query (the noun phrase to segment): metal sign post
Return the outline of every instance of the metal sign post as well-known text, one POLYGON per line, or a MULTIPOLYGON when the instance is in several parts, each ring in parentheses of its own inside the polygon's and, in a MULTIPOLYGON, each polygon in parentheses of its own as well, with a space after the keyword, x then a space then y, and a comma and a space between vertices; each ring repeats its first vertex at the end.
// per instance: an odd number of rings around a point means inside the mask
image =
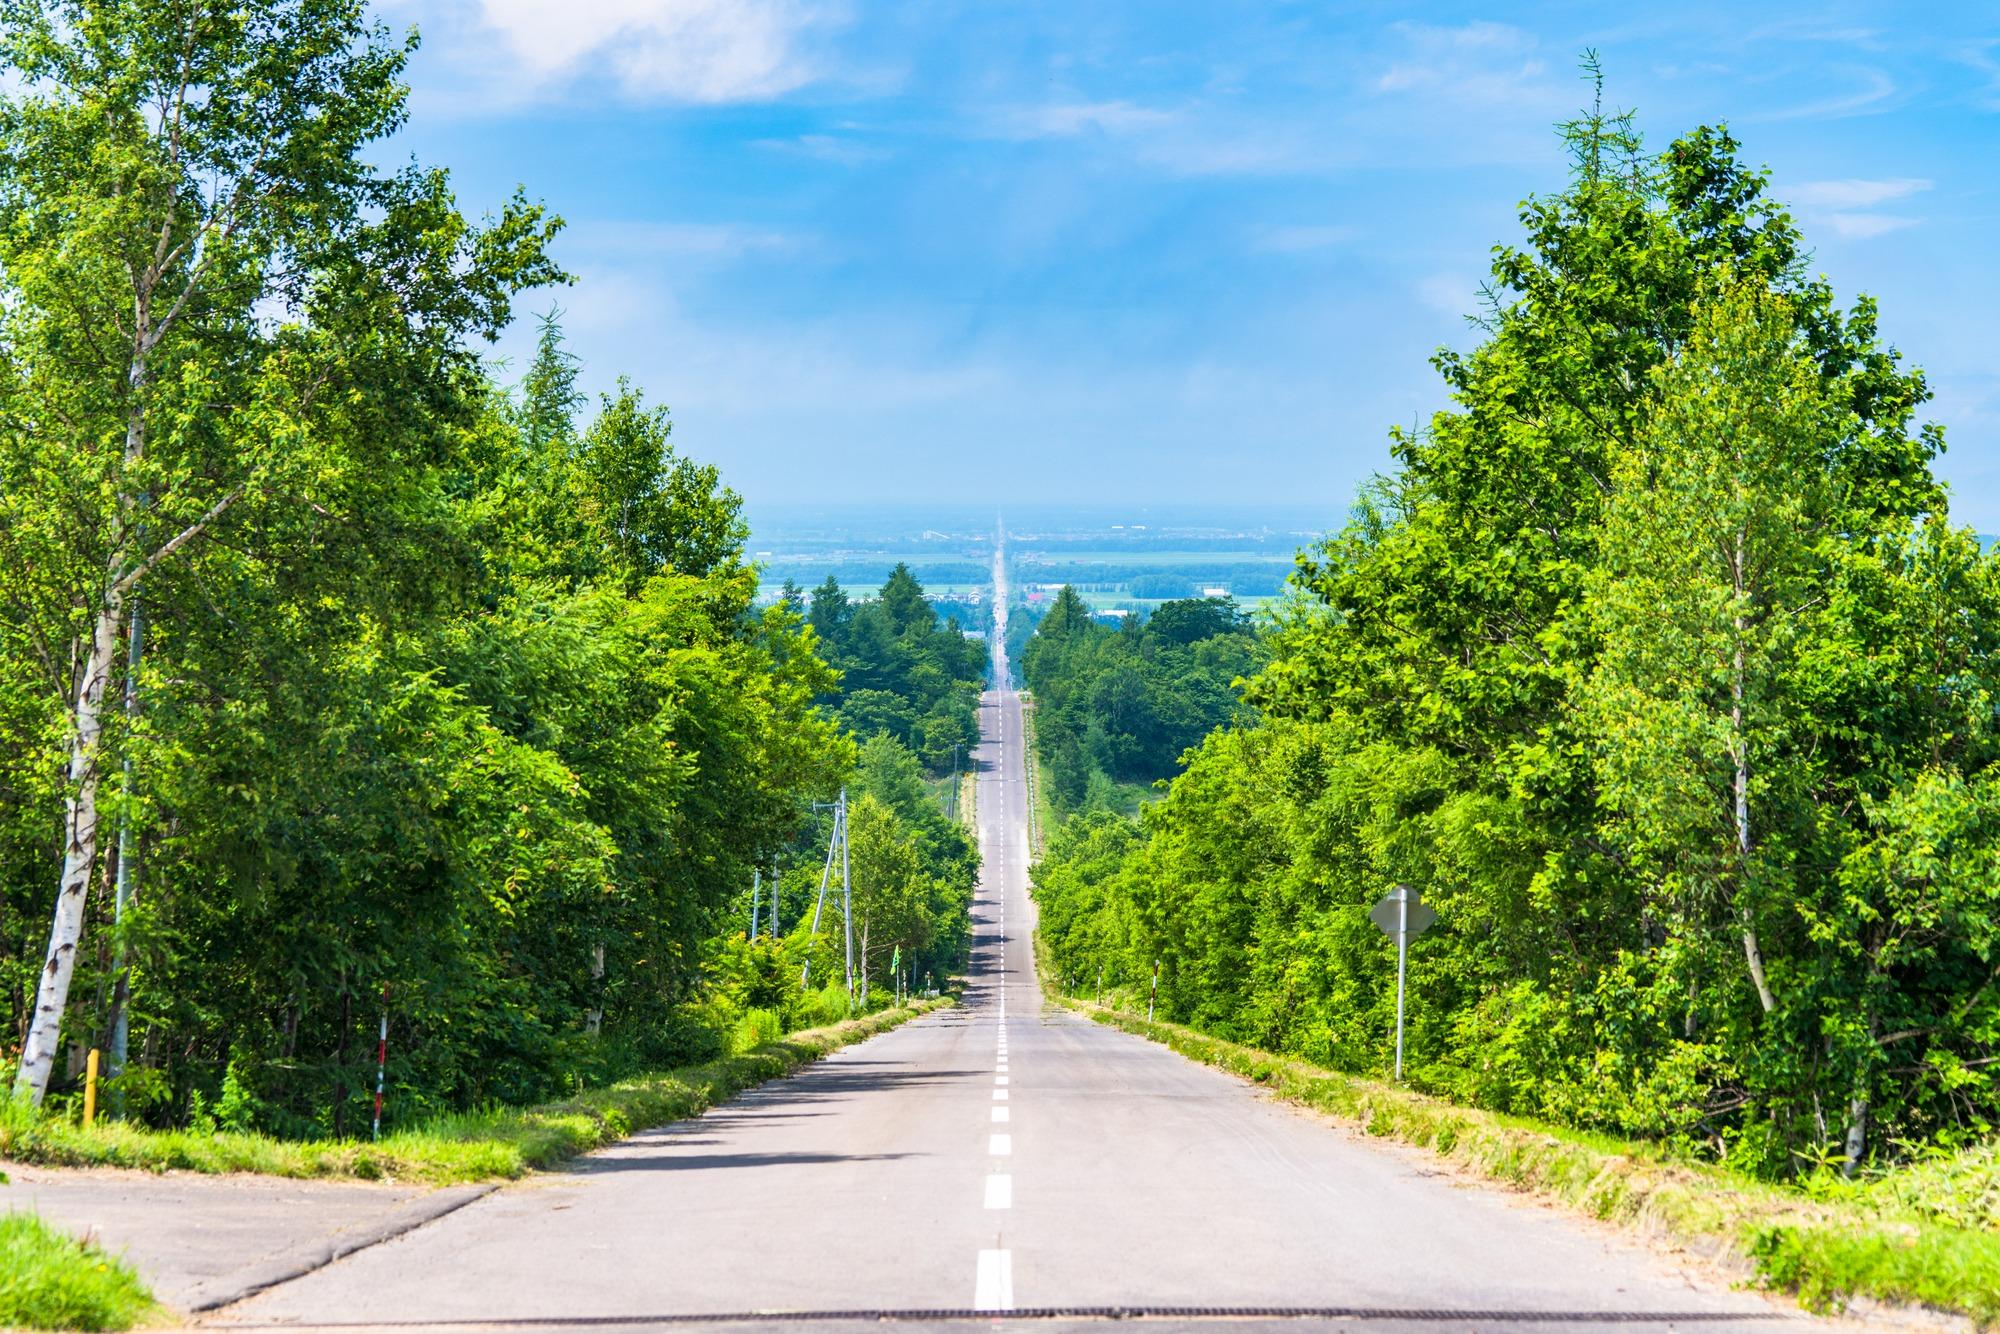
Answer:
POLYGON ((1371 920, 1397 943, 1396 1029, 1395 1034, 1395 1079, 1400 1082, 1403 1070, 1407 960, 1409 941, 1425 931, 1436 922, 1436 912, 1421 901, 1417 891, 1405 885, 1396 885, 1370 911, 1371 920))

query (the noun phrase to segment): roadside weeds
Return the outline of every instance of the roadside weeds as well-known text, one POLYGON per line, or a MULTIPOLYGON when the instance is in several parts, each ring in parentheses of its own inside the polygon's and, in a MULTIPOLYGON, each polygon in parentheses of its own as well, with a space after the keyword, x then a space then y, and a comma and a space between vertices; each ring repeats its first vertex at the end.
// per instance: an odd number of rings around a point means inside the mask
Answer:
POLYGON ((373 1143, 354 1141, 284 1141, 256 1134, 154 1130, 111 1121, 88 1129, 14 1105, 0 1105, 0 1159, 54 1166, 114 1166, 157 1171, 240 1172, 289 1177, 411 1181, 442 1185, 513 1179, 655 1126, 691 1117, 757 1084, 792 1073, 832 1052, 953 1002, 945 996, 798 1033, 706 1064, 634 1077, 566 1099, 526 1108, 501 1107, 441 1117, 373 1143))

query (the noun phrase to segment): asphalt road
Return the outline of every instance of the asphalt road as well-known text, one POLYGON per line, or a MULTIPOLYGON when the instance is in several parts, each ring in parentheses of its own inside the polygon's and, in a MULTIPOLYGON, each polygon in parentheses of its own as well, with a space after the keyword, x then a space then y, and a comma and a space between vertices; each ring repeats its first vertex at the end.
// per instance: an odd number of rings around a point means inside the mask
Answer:
MULTIPOLYGON (((1105 1308, 1162 1310, 1147 1325, 1219 1329, 1216 1318, 1162 1308, 1260 1308, 1227 1324, 1290 1329, 1330 1318, 1371 1329, 1503 1328, 1522 1324, 1625 1328, 1758 1327, 1798 1316, 1598 1226, 1428 1169, 1421 1155, 1385 1148, 1270 1100, 1237 1080, 1041 1003, 1033 978, 1020 700, 1004 688, 984 697, 977 800, 985 873, 976 903, 975 973, 963 1006, 912 1023, 684 1124, 633 1138, 567 1171, 498 1192, 436 1222, 220 1313, 217 1324, 396 1323, 581 1327, 680 1322, 735 1328, 777 1323, 771 1313, 815 1312, 812 1329, 860 1328, 884 1312, 1017 1312, 1066 1307, 1076 1314, 1033 1318, 1037 1330, 1098 1323, 1105 1308)), ((970 1327, 993 1318, 937 1314, 911 1323, 970 1327)))

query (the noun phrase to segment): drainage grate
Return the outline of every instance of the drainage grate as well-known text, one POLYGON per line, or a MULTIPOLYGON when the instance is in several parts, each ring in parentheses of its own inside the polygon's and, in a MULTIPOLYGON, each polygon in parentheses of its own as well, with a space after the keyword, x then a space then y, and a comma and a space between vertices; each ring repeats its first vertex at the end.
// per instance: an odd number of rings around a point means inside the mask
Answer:
POLYGON ((752 1311, 682 1314, 523 1317, 482 1319, 343 1322, 290 1321, 283 1323, 207 1322, 203 1329, 235 1331, 372 1328, 423 1329, 488 1328, 509 1329, 574 1328, 757 1323, 862 1323, 1090 1321, 1389 1321, 1494 1324, 1596 1324, 1675 1325, 1800 1319, 1782 1312, 1511 1310, 1279 1306, 1057 1306, 991 1310, 963 1308, 752 1311))

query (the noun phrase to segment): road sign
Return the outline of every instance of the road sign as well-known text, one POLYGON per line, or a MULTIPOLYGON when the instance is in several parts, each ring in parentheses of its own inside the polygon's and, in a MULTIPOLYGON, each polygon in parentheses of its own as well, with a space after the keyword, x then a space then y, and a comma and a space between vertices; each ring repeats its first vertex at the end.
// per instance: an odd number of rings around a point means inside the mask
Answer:
POLYGON ((1436 912, 1421 901, 1417 891, 1403 886, 1394 888, 1370 910, 1370 917, 1384 934, 1394 939, 1399 931, 1399 913, 1403 900, 1403 896, 1407 896, 1408 913, 1406 930, 1410 939, 1419 936, 1436 922, 1436 912))
POLYGON ((1410 940, 1421 934, 1436 921, 1436 912, 1422 902, 1416 890, 1404 885, 1397 885, 1369 911, 1371 920, 1395 942, 1397 950, 1397 982, 1395 1050, 1395 1078, 1400 1081, 1402 1074, 1404 1047, 1404 1017, 1408 950, 1410 940))

